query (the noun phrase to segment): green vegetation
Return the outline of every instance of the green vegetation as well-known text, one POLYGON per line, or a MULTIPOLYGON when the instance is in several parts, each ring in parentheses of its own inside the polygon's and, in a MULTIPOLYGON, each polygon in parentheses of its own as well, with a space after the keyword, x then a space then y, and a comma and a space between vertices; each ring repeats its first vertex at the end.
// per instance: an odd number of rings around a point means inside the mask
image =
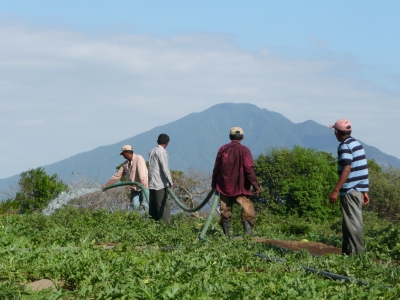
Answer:
MULTIPOLYGON (((144 215, 119 211, 112 213, 95 205, 82 208, 66 207, 49 216, 37 214, 5 214, 0 217, 0 299, 268 299, 398 299, 400 295, 400 224, 396 223, 400 212, 400 170, 380 166, 370 160, 371 206, 363 213, 367 253, 357 256, 328 255, 320 257, 309 255, 306 251, 284 252, 268 245, 256 242, 251 238, 226 240, 215 217, 207 233, 208 243, 201 242, 198 238, 206 219, 180 214, 174 215, 169 223, 155 222, 144 215), (367 285, 340 282, 318 275, 305 272, 302 265, 366 281, 367 285), (57 292, 48 291, 34 292, 25 289, 23 284, 44 278, 51 279, 57 286, 57 292), (282 263, 261 259, 256 253, 286 260, 282 263), (103 246, 113 246, 108 251, 103 246)), ((261 195, 264 201, 255 203, 257 213, 254 235, 268 239, 318 242, 341 247, 341 216, 338 204, 328 204, 328 196, 337 179, 336 161, 331 154, 295 146, 293 149, 272 149, 255 160, 255 169, 263 190, 261 195)), ((55 175, 49 177, 41 168, 21 173, 20 191, 16 198, 8 200, 4 207, 23 206, 29 212, 40 209, 66 187, 55 175)), ((181 198, 189 205, 209 187, 209 174, 173 171, 174 181, 181 198)), ((243 230, 239 215, 240 209, 235 205, 231 228, 233 235, 241 235, 243 230)))
MULTIPOLYGON (((198 236, 204 223, 204 219, 186 217, 182 214, 173 216, 170 223, 156 222, 134 213, 98 211, 83 212, 74 208, 64 208, 51 216, 35 215, 8 215, 0 218, 0 299, 83 299, 258 299, 397 299, 400 295, 399 269, 394 261, 400 258, 400 251, 392 251, 391 245, 400 243, 400 228, 393 225, 389 234, 385 234, 388 224, 381 222, 371 213, 365 214, 366 228, 365 236, 369 252, 365 255, 357 256, 330 255, 318 258, 302 252, 281 252, 261 243, 255 243, 250 239, 225 239, 215 219, 207 234, 208 243, 199 241, 198 236), (346 284, 305 272, 300 266, 306 266, 368 281, 369 286, 360 286, 355 283, 346 284), (52 279, 58 287, 57 292, 43 291, 39 293, 27 291, 22 284, 44 278, 52 279), (270 262, 257 257, 255 252, 284 259, 286 263, 270 262), (105 244, 116 246, 110 250, 101 249, 105 244), (168 246, 177 247, 168 251, 168 246), (390 289, 382 288, 391 285, 390 289)), ((257 214, 255 235, 273 239, 320 241, 340 245, 340 237, 330 225, 340 221, 318 223, 307 221, 303 218, 275 216, 265 209, 257 214)), ((234 234, 240 235, 242 231, 239 216, 234 216, 232 227, 234 234)))
POLYGON ((337 164, 335 159, 331 154, 311 149, 296 146, 291 150, 286 148, 269 150, 265 155, 261 154, 255 161, 255 172, 263 189, 260 194, 261 198, 269 200, 269 208, 274 212, 284 215, 292 215, 306 218, 310 220, 326 220, 335 216, 339 216, 340 212, 337 206, 329 205, 327 200, 337 180, 337 164))
MULTIPOLYGON (((266 154, 262 154, 254 161, 256 174, 262 187, 261 196, 271 211, 278 214, 302 217, 311 220, 327 220, 341 215, 338 205, 330 205, 327 200, 338 179, 336 158, 328 153, 296 146, 291 149, 283 148, 272 148, 266 154)), ((382 219, 389 219, 395 222, 400 221, 400 169, 380 166, 373 160, 368 160, 370 187, 370 204, 363 209, 374 212, 382 219)))
POLYGON ((57 174, 50 176, 45 172, 43 168, 34 168, 20 174, 19 185, 19 190, 14 198, 11 198, 0 204, 0 213, 13 212, 19 211, 25 213, 41 210, 47 206, 51 200, 55 199, 61 192, 69 190, 68 189, 67 185, 59 178, 57 174))
POLYGON ((393 168, 391 167, 387 168, 380 166, 373 160, 368 161, 369 168, 370 186, 370 190, 369 194, 370 198, 370 202, 368 209, 377 213, 381 218, 390 219, 397 222, 400 218, 400 169, 393 168))
POLYGON ((12 198, 10 198, 6 200, 0 202, 0 214, 13 213, 17 213, 15 212, 19 211, 20 205, 12 198))

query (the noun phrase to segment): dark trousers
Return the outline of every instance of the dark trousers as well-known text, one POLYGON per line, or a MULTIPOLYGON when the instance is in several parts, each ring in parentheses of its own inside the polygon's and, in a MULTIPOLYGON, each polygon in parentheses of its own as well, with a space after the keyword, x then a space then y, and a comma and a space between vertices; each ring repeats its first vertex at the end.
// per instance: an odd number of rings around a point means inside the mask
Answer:
POLYGON ((168 198, 168 193, 167 189, 163 189, 157 190, 150 189, 149 212, 150 216, 155 220, 157 221, 161 219, 165 221, 166 222, 168 222, 170 218, 170 206, 167 200, 168 198))

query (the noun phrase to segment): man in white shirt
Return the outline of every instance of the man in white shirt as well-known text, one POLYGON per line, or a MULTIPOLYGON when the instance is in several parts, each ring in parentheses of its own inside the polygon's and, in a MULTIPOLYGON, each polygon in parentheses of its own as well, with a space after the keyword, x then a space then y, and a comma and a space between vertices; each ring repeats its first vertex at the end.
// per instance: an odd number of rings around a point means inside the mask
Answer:
POLYGON ((152 218, 157 221, 162 219, 166 222, 168 222, 170 218, 170 206, 168 202, 168 193, 167 188, 173 188, 173 183, 168 164, 168 154, 165 149, 168 145, 170 139, 167 134, 160 134, 157 141, 158 145, 149 152, 149 190, 150 194, 149 209, 149 213, 152 218))

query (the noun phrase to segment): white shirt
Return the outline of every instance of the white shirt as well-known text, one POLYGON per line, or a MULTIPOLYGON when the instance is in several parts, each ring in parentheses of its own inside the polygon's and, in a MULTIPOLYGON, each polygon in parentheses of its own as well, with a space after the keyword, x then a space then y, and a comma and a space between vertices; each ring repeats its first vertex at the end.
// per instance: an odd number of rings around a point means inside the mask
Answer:
POLYGON ((172 179, 168 165, 168 161, 169 159, 167 151, 162 146, 158 145, 150 151, 149 156, 149 189, 158 190, 169 187, 173 185, 172 179))

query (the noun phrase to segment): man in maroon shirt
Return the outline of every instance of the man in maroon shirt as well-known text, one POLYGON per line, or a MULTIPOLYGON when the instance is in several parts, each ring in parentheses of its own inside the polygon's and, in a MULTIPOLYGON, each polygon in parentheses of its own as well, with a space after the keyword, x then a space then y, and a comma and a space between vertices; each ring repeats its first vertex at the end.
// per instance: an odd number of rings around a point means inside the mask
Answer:
POLYGON ((221 219, 220 224, 225 235, 229 238, 230 232, 230 223, 232 215, 232 205, 236 202, 240 204, 242 208, 242 222, 244 230, 244 235, 253 235, 252 228, 254 225, 255 210, 252 202, 250 199, 252 192, 250 188, 252 185, 255 196, 259 194, 260 188, 255 175, 252 155, 250 150, 245 146, 240 144, 244 137, 242 128, 238 127, 234 127, 230 129, 230 135, 231 143, 225 145, 220 148, 217 155, 213 172, 212 181, 212 188, 215 188, 220 194, 220 203, 221 219))

